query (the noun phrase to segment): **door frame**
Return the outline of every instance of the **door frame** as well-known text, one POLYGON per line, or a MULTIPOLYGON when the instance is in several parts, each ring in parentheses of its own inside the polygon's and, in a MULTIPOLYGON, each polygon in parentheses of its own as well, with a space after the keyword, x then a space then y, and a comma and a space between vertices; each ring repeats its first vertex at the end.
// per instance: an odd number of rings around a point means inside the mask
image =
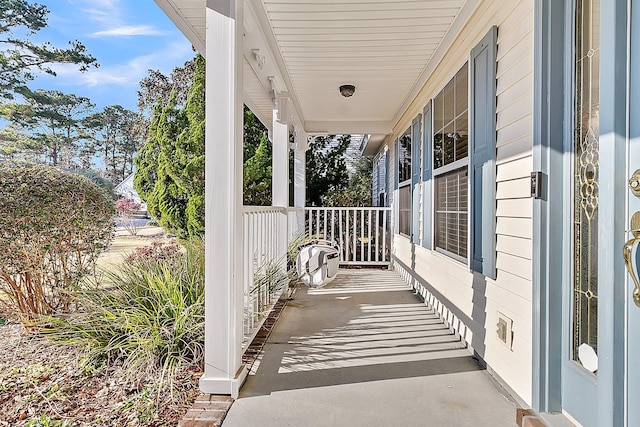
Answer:
MULTIPOLYGON (((640 5, 636 4, 636 8, 631 5, 630 16, 630 34, 628 50, 629 58, 629 70, 635 70, 629 73, 629 130, 628 134, 629 144, 629 164, 627 168, 627 176, 640 167, 638 162, 632 163, 631 159, 640 159, 640 122, 631 118, 640 116, 640 76, 638 72, 640 68, 640 5)), ((637 331, 632 330, 632 325, 640 325, 640 309, 636 307, 632 299, 628 297, 627 308, 627 351, 626 368, 627 401, 626 412, 628 425, 632 424, 628 420, 640 420, 640 407, 636 404, 640 398, 640 372, 632 361, 640 354, 640 342, 637 331)), ((640 210, 640 200, 628 192, 628 214, 640 210)), ((633 285, 629 277, 627 277, 627 296, 629 296, 633 285)), ((635 255, 636 259, 640 252, 635 255)), ((632 237, 628 234, 627 238, 632 237)))
MULTIPOLYGON (((561 412, 563 407, 562 378, 565 356, 563 343, 567 338, 567 320, 563 313, 563 302, 572 291, 564 284, 563 259, 568 244, 563 225, 563 208, 568 190, 564 180, 568 165, 564 155, 566 141, 573 142, 573 116, 572 93, 566 89, 573 87, 573 1, 567 5, 553 0, 536 0, 534 11, 534 100, 533 159, 534 170, 543 173, 543 198, 533 200, 533 331, 532 408, 539 412, 561 412), (563 235, 563 241, 553 237, 563 235)), ((627 89, 627 67, 620 67, 628 60, 628 0, 616 0, 612 3, 602 1, 601 8, 600 175, 606 177, 600 188, 599 223, 600 248, 599 253, 599 323, 597 401, 596 425, 603 427, 624 425, 626 409, 625 400, 625 312, 627 292, 626 274, 620 251, 625 241, 626 201, 627 89)))

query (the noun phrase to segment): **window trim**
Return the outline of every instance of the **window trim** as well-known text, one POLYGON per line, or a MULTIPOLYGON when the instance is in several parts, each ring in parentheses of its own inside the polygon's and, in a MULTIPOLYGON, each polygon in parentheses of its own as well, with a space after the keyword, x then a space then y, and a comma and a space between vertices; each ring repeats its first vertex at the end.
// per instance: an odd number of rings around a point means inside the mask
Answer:
POLYGON ((405 237, 410 239, 412 231, 412 220, 411 222, 412 216, 412 196, 410 184, 411 184, 411 180, 408 180, 408 184, 406 180, 402 184, 404 185, 399 185, 398 192, 398 203, 397 207, 398 217, 398 227, 397 234, 405 237), (405 189, 409 187, 408 195, 409 205, 409 217, 407 221, 408 222, 409 232, 407 235, 404 231, 400 229, 400 215, 402 211, 400 204, 400 191, 405 189))
POLYGON ((434 178, 440 175, 445 174, 454 170, 459 169, 465 166, 469 167, 470 161, 470 155, 464 158, 453 162, 439 168, 433 172, 433 178, 434 178))
MULTIPOLYGON (((471 266, 472 256, 471 252, 472 248, 471 240, 472 212, 471 208, 472 190, 472 186, 470 170, 472 162, 472 145, 470 129, 471 125, 471 118, 470 114, 471 102, 471 74, 469 70, 471 58, 470 53, 464 62, 458 68, 429 102, 431 106, 431 134, 430 155, 431 179, 432 191, 430 205, 428 207, 431 212, 431 234, 430 239, 432 251, 439 253, 457 262, 459 262, 469 267, 471 266), (457 115, 449 122, 453 122, 465 114, 467 114, 468 142, 467 156, 463 158, 437 168, 435 166, 435 113, 436 105, 435 98, 444 91, 446 87, 465 66, 467 66, 467 107, 465 111, 457 115), (467 168, 467 207, 466 211, 467 215, 467 256, 463 257, 439 247, 436 244, 436 228, 437 214, 435 197, 436 191, 436 186, 435 181, 440 176, 465 167, 467 168)), ((443 124, 444 129, 449 123, 443 124)))

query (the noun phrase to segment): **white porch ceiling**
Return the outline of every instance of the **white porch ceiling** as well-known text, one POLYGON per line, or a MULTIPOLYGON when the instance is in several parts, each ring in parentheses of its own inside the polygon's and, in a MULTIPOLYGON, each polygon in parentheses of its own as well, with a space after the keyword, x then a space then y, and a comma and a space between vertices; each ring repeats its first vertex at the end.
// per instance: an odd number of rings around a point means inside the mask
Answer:
MULTIPOLYGON (((259 49, 267 58, 267 64, 277 68, 279 78, 289 91, 300 120, 307 132, 354 133, 370 133, 378 135, 374 142, 389 133, 406 105, 417 92, 430 69, 430 61, 442 54, 478 0, 245 0, 245 84, 249 83, 245 92, 248 103, 261 110, 257 115, 270 120, 269 86, 262 69, 256 66, 252 49, 259 49), (343 84, 353 84, 357 89, 352 98, 343 98, 337 89, 343 84), (259 93, 261 83, 265 92, 259 93)), ((201 52, 205 38, 205 0, 155 0, 201 52)))

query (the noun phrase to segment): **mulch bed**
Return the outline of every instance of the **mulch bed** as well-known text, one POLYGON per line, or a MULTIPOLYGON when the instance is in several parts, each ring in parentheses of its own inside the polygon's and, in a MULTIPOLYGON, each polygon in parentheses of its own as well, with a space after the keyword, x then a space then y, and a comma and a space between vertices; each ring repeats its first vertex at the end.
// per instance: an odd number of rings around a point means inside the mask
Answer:
POLYGON ((198 382, 201 372, 185 372, 175 380, 173 396, 167 392, 158 396, 156 384, 158 380, 157 372, 141 373, 134 375, 117 366, 113 367, 101 366, 83 369, 82 353, 72 346, 60 345, 38 335, 29 333, 19 324, 0 325, 0 426, 176 426, 198 395, 198 382))
MULTIPOLYGON (((177 426, 199 395, 198 380, 203 372, 185 372, 175 380, 173 396, 168 391, 158 396, 156 387, 158 379, 157 372, 142 373, 134 375, 118 366, 102 366, 87 368, 83 363, 83 353, 74 346, 56 343, 37 334, 28 332, 21 324, 0 324, 0 426, 49 426, 53 427, 84 426, 177 426)), ((249 370, 259 357, 271 331, 286 304, 286 300, 279 300, 244 356, 244 361, 249 370)))

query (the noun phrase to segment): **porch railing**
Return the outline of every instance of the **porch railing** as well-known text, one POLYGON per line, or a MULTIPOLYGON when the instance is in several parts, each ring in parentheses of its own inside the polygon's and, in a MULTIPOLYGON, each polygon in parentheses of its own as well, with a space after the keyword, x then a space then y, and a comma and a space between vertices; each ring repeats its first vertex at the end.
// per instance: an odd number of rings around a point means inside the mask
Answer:
POLYGON ((289 235, 288 228, 288 214, 287 209, 278 207, 266 207, 244 206, 243 211, 243 244, 244 292, 244 348, 249 345, 270 311, 280 296, 283 290, 283 286, 274 286, 266 277, 276 276, 280 273, 286 274, 286 254, 289 235))
POLYGON ((281 274, 286 274, 288 241, 302 230, 310 237, 335 240, 340 248, 340 263, 344 265, 390 265, 390 235, 388 231, 390 219, 390 208, 291 208, 244 206, 243 211, 244 326, 244 347, 248 346, 285 288, 282 283, 272 283, 264 277, 277 278, 281 274))
POLYGON ((390 235, 389 231, 391 207, 347 207, 343 208, 315 207, 307 207, 306 212, 306 228, 308 236, 318 238, 334 240, 340 246, 340 263, 344 265, 390 265, 390 235))

